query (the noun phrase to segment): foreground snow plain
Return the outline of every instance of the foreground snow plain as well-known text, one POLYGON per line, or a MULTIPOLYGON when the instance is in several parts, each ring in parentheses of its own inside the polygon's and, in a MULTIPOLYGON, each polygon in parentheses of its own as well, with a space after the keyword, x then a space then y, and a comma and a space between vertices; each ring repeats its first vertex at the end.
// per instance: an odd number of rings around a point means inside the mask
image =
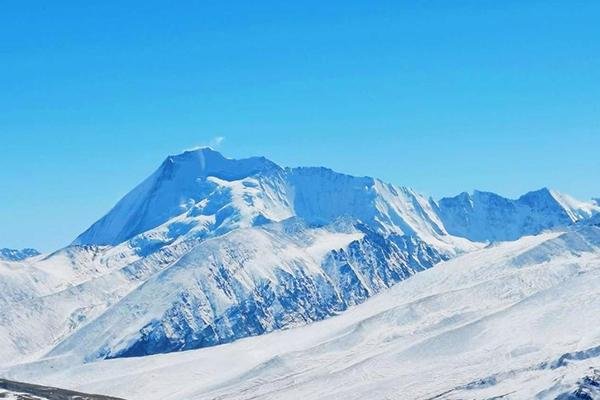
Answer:
POLYGON ((239 340, 233 343, 197 350, 151 356, 97 361, 85 364, 68 354, 6 368, 0 374, 8 378, 133 399, 433 399, 485 399, 500 396, 507 399, 552 398, 574 391, 584 377, 594 375, 593 367, 600 364, 600 228, 596 226, 578 226, 487 247, 439 264, 404 281, 338 316, 306 326, 239 340))

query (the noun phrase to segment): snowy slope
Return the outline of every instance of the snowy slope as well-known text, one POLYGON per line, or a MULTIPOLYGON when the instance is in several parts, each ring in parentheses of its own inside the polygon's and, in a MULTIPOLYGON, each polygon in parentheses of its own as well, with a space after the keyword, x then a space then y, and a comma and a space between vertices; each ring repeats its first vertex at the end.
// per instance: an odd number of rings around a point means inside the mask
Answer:
POLYGON ((288 170, 287 178, 290 195, 290 202, 293 206, 294 214, 310 223, 319 224, 328 223, 340 217, 349 217, 359 220, 382 234, 414 235, 442 249, 448 249, 451 253, 462 246, 472 249, 466 242, 450 237, 445 230, 426 197, 408 188, 391 185, 370 177, 356 177, 338 173, 326 168, 296 168, 288 170))
POLYGON ((346 220, 321 228, 309 228, 298 219, 261 227, 236 230, 224 236, 208 240, 197 246, 177 262, 155 275, 109 310, 58 345, 50 354, 54 356, 65 353, 78 354, 84 359, 123 357, 190 349, 218 344, 283 328, 298 326, 336 314, 421 270, 431 267, 443 258, 439 253, 414 237, 398 236, 385 237, 363 226, 356 227, 346 220))
POLYGON ((38 356, 47 352, 57 343, 100 314, 154 274, 172 263, 196 245, 195 241, 174 243, 142 258, 129 243, 113 247, 81 246, 71 246, 51 254, 20 262, 0 263, 0 364, 38 356))
POLYGON ((598 381, 594 368, 600 361, 600 227, 584 225, 492 246, 461 256, 420 273, 338 316, 303 327, 273 333, 199 350, 153 356, 98 361, 86 364, 74 363, 72 355, 66 354, 34 363, 17 366, 4 372, 5 376, 86 391, 105 393, 132 399, 321 399, 387 399, 391 398, 432 399, 486 399, 498 396, 508 399, 551 399, 581 390, 594 391, 598 381))
POLYGON ((594 199, 588 202, 578 200, 566 194, 560 193, 554 190, 549 190, 551 195, 562 207, 567 213, 570 219, 574 222, 585 220, 600 212, 600 204, 594 199))
MULTIPOLYGON (((282 169, 273 163, 261 157, 238 160, 227 159, 219 153, 208 148, 205 148, 168 157, 156 171, 115 205, 113 209, 75 240, 75 244, 115 245, 160 225, 172 218, 188 212, 193 215, 210 215, 217 219, 226 217, 215 212, 227 213, 220 209, 233 201, 233 196, 225 185, 219 185, 219 181, 239 181, 250 176, 262 174, 275 175, 282 169)), ((189 226, 180 226, 180 229, 185 229, 189 226)), ((218 225, 218 221, 209 221, 218 225)))
POLYGON ((480 242, 495 241, 515 240, 522 236, 536 234, 548 229, 568 225, 588 218, 600 212, 600 206, 592 202, 583 202, 555 191, 544 188, 540 190, 528 193, 515 200, 505 198, 493 193, 476 191, 472 194, 464 193, 454 197, 441 199, 438 203, 433 202, 439 216, 448 233, 480 242))

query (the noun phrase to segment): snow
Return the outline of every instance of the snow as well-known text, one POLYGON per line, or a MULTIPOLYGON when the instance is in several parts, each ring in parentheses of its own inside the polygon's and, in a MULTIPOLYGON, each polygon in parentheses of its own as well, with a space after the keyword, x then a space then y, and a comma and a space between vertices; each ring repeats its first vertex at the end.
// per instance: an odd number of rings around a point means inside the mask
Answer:
POLYGON ((193 151, 187 151, 179 155, 167 157, 159 169, 128 194, 106 215, 75 240, 74 244, 116 245, 138 234, 159 226, 171 218, 190 210, 196 202, 205 199, 215 186, 205 178, 213 177, 228 181, 237 180, 262 172, 276 171, 279 167, 262 157, 257 157, 239 160, 228 159, 210 148, 203 148, 193 151))
POLYGON ((75 244, 115 245, 137 237, 137 242, 142 248, 152 244, 159 246, 184 236, 209 237, 223 234, 234 229, 274 222, 297 216, 311 224, 325 225, 341 217, 352 217, 385 234, 415 235, 451 256, 477 248, 463 238, 478 242, 510 240, 586 219, 599 212, 600 208, 594 201, 583 202, 553 190, 543 189, 525 194, 515 201, 495 194, 477 191, 434 202, 409 188, 388 184, 374 178, 349 176, 321 167, 299 168, 283 168, 262 157, 235 160, 226 158, 212 149, 203 148, 168 157, 158 170, 123 198, 112 210, 76 239, 75 244))
POLYGON ((34 249, 30 248, 25 248, 20 250, 16 249, 2 248, 0 250, 0 261, 21 261, 28 258, 33 257, 40 255, 40 252, 34 249))
POLYGON ((600 314, 600 228, 586 226, 524 238, 479 250, 440 264, 408 279, 336 317, 302 327, 240 340, 229 344, 185 352, 78 364, 66 355, 14 367, 3 373, 9 377, 63 386, 83 391, 106 393, 132 399, 296 399, 338 398, 342 399, 385 398, 431 398, 438 395, 450 399, 481 399, 504 395, 507 399, 551 398, 574 389, 580 381, 600 359, 600 314), (572 251, 573 242, 586 251, 572 251), (552 257, 547 257, 547 249, 553 249, 552 257))
POLYGON ((552 398, 582 385, 599 356, 598 303, 600 252, 600 206, 547 189, 530 192, 515 200, 482 191, 434 201, 410 189, 389 184, 374 178, 345 175, 326 168, 283 168, 262 157, 232 160, 207 147, 168 157, 158 170, 116 204, 114 208, 67 247, 50 254, 26 257, 9 250, 10 261, 0 261, 0 367, 0 375, 87 391, 114 394, 129 398, 322 398, 395 398, 429 398, 443 393, 446 398, 484 398, 507 394, 515 398, 552 398))
POLYGON ((146 257, 141 257, 127 244, 114 247, 75 246, 66 248, 49 255, 17 263, 0 263, 0 364, 38 357, 51 349, 58 342, 96 317, 158 271, 175 261, 196 243, 183 243, 168 246, 146 257))
POLYGON ((373 232, 359 230, 347 221, 320 228, 309 228, 297 219, 260 227, 235 230, 223 236, 202 242, 179 260, 153 276, 100 316, 56 346, 49 355, 69 353, 85 360, 149 354, 209 346, 278 329, 301 325, 333 315, 418 271, 432 266, 438 260, 436 253, 415 239, 408 242, 400 237, 389 242, 373 232))
POLYGON ((464 193, 451 198, 443 198, 434 205, 443 224, 449 234, 467 238, 474 241, 487 242, 514 240, 525 235, 536 234, 548 229, 568 225, 588 218, 600 212, 600 206, 592 202, 583 202, 553 190, 544 188, 540 190, 527 193, 516 200, 508 199, 493 193, 476 191, 472 194, 464 193))
POLYGON ((144 247, 147 243, 166 243, 182 236, 210 237, 223 234, 234 229, 243 228, 270 222, 277 222, 296 216, 311 224, 326 225, 341 217, 357 219, 386 234, 415 235, 449 254, 471 250, 477 247, 467 241, 449 236, 427 198, 410 189, 387 184, 373 178, 346 175, 324 168, 282 168, 264 158, 254 158, 238 160, 227 159, 215 151, 205 148, 168 157, 158 170, 123 198, 112 210, 76 239, 75 244, 114 245, 134 239, 144 247))

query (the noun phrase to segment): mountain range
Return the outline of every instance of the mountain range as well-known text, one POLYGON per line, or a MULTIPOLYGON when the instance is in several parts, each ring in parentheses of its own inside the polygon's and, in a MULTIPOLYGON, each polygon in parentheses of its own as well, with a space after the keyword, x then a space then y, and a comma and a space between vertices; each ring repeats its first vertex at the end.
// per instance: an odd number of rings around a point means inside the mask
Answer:
MULTIPOLYGON (((600 206, 596 200, 585 202, 546 188, 527 193, 515 200, 485 192, 464 193, 435 201, 408 188, 389 184, 375 178, 351 176, 320 167, 284 168, 262 157, 232 160, 207 147, 168 157, 157 170, 120 200, 110 211, 66 247, 49 254, 2 251, 0 269, 0 372, 18 380, 33 379, 48 384, 129 398, 150 398, 148 392, 137 392, 111 372, 99 382, 82 377, 111 361, 117 371, 130 364, 144 372, 145 362, 159 362, 162 374, 178 372, 189 379, 184 398, 233 398, 295 396, 330 392, 333 397, 358 398, 359 393, 379 393, 378 398, 412 387, 414 399, 447 391, 447 397, 477 396, 501 382, 546 369, 535 363, 554 362, 574 350, 591 352, 585 359, 596 357, 594 331, 574 345, 573 339, 583 332, 578 320, 569 320, 569 334, 542 340, 560 327, 530 317, 529 312, 549 317, 580 306, 588 324, 597 317, 584 314, 596 304, 585 296, 593 292, 600 252, 600 206), (463 380, 493 377, 495 383, 447 386, 417 381, 418 374, 432 374, 432 366, 456 369, 463 380), (224 376, 212 383, 192 379, 178 361, 205 358, 215 365, 199 373, 224 376), (513 355, 517 361, 501 365, 515 374, 497 376, 498 365, 485 360, 481 347, 513 355), (539 338, 528 344, 524 333, 503 345, 501 331, 529 326, 539 338), (232 348, 241 353, 236 377, 220 369, 232 348), (327 375, 332 386, 345 388, 353 375, 370 382, 352 389, 333 391, 319 382, 327 375), (386 372, 410 365, 415 366, 413 376, 386 372), (243 356, 253 346, 267 347, 255 358, 243 356), (72 377, 51 370, 72 367, 72 377), (416 362, 420 357, 431 362, 430 366, 416 362), (479 365, 478 376, 468 364, 479 365), (372 382, 384 382, 378 390, 372 382)), ((585 373, 556 390, 570 390, 585 373)), ((135 383, 148 388, 148 382, 134 373, 135 383)), ((157 389, 155 398, 167 398, 167 393, 157 389)))
POLYGON ((5 261, 21 261, 27 258, 33 257, 42 254, 35 249, 30 248, 18 249, 0 248, 0 260, 5 261))

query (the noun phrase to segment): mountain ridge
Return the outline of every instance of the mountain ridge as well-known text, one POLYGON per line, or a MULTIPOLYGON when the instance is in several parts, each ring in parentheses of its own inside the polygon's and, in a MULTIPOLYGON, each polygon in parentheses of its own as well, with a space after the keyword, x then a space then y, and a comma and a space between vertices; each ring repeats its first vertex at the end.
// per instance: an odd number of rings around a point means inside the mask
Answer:
POLYGON ((600 212, 600 207, 591 202, 586 203, 547 188, 543 188, 522 195, 516 199, 510 199, 491 192, 475 191, 471 194, 464 192, 456 196, 443 198, 434 203, 448 233, 476 241, 490 242, 499 241, 515 240, 522 236, 540 233, 545 230, 568 225, 587 219, 600 212))
MULTIPOLYGON (((167 157, 158 169, 119 201, 108 213, 75 239, 74 244, 116 245, 188 213, 202 214, 208 217, 201 223, 218 225, 207 230, 228 229, 219 223, 232 216, 231 228, 244 227, 271 221, 276 222, 296 215, 314 224, 327 224, 341 215, 350 216, 389 233, 418 235, 440 245, 449 234, 475 241, 513 240, 523 235, 537 233, 553 227, 573 223, 600 212, 600 206, 591 201, 583 202, 547 188, 529 192, 514 200, 490 192, 476 191, 443 198, 438 201, 426 198, 410 188, 393 185, 371 177, 358 177, 337 172, 325 167, 282 167, 263 157, 253 157, 237 160, 227 158, 211 148, 202 148, 167 157), (489 225, 501 222, 488 219, 492 210, 504 212, 503 221, 517 226, 510 232, 482 229, 476 226, 468 226, 475 216, 481 223, 489 225), (250 210, 259 202, 265 203, 260 211, 250 210), (211 202, 212 210, 201 203, 211 202), (473 215, 481 210, 487 216, 473 215), (539 220, 522 221, 527 217, 539 220), (236 187, 235 182, 241 182, 242 187, 236 187)), ((176 225, 198 225, 188 217, 185 223, 180 221, 176 225)))
POLYGON ((0 355, 9 360, 39 352, 58 355, 73 350, 83 359, 110 358, 194 349, 318 321, 340 313, 393 285, 444 260, 485 247, 486 242, 516 239, 554 229, 561 229, 594 213, 591 223, 598 217, 597 207, 544 188, 511 200, 489 192, 475 192, 436 202, 407 187, 392 185, 376 178, 347 175, 322 167, 281 167, 261 156, 238 160, 229 159, 214 150, 205 148, 167 157, 163 163, 69 246, 49 255, 17 263, 0 263, 1 303, 0 318, 8 323, 0 333, 0 355), (480 238, 472 236, 468 224, 479 224, 487 229, 480 238), (330 239, 352 232, 363 237, 341 243, 330 239), (255 254, 263 254, 264 264, 257 263, 255 254), (311 252, 315 246, 322 250, 317 258, 311 252), (46 328, 42 331, 33 328, 42 321, 46 328), (133 315, 132 319, 121 319, 120 315, 133 315), (472 213, 482 207, 486 212, 472 213))
POLYGON ((14 249, 6 248, 0 248, 0 260, 7 261, 21 261, 33 257, 40 255, 41 253, 37 250, 33 248, 14 249))
POLYGON ((600 279, 600 228, 579 224, 561 230, 501 243, 466 254, 422 272, 336 317, 302 327, 250 338, 226 345, 179 353, 78 363, 66 354, 10 368, 3 373, 10 378, 63 386, 82 391, 102 392, 134 399, 254 399, 337 398, 341 399, 388 398, 399 393, 408 398, 486 399, 502 397, 509 399, 536 398, 542 399, 571 398, 574 394, 596 393, 597 383, 599 307, 598 286, 600 279), (176 390, 163 382, 174 382, 176 390))

